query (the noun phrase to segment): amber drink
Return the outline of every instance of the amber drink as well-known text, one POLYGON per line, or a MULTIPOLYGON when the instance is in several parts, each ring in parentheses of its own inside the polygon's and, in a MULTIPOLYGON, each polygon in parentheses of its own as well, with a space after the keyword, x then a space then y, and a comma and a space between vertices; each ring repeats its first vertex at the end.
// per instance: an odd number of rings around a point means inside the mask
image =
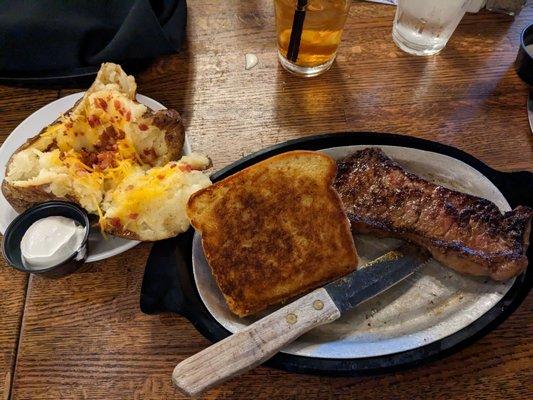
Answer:
POLYGON ((289 71, 295 74, 308 77, 318 75, 329 69, 335 58, 351 3, 349 0, 310 0, 306 1, 290 0, 275 0, 275 8, 277 35, 278 55, 281 65, 289 71))

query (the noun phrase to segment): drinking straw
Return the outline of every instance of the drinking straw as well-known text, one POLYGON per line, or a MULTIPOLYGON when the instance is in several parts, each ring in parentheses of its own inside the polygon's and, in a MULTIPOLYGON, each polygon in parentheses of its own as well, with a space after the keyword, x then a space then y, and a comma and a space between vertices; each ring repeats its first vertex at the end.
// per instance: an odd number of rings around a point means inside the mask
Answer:
POLYGON ((303 27, 306 11, 306 7, 309 0, 298 0, 296 8, 294 15, 292 28, 290 38, 287 54, 287 59, 293 62, 296 62, 298 56, 303 27))

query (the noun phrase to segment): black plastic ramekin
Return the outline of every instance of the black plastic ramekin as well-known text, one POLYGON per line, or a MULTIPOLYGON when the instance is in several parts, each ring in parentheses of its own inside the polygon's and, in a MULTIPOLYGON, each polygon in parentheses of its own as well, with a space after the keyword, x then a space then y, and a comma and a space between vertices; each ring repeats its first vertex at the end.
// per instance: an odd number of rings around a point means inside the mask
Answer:
POLYGON ((78 269, 84 262, 88 253, 88 240, 90 224, 87 212, 73 203, 62 201, 49 201, 37 205, 28 209, 15 218, 7 228, 4 235, 2 243, 2 252, 5 259, 10 266, 20 271, 41 275, 52 278, 57 278, 71 273, 78 269), (51 216, 63 216, 74 220, 80 224, 85 230, 83 241, 78 249, 66 260, 58 264, 42 269, 32 269, 25 266, 22 260, 20 245, 23 235, 32 224, 38 220, 51 216))

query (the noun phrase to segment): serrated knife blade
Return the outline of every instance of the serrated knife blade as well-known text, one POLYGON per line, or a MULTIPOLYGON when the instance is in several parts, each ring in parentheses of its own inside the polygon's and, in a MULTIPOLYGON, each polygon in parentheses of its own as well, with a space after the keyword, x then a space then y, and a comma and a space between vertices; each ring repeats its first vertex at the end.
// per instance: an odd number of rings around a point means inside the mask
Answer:
POLYGON ((386 290, 414 273, 429 259, 429 255, 415 248, 408 245, 403 245, 397 249, 389 252, 367 264, 364 268, 358 270, 325 286, 323 286, 341 313, 341 314, 348 310, 386 290))

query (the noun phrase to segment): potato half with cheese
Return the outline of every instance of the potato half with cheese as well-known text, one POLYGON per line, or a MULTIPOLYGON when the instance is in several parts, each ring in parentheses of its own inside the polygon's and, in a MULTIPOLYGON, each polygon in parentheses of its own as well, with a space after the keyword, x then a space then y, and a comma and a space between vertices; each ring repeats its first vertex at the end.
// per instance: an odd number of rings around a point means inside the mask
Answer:
POLYGON ((189 198, 193 193, 210 185, 210 180, 201 170, 206 168, 210 162, 207 157, 193 153, 175 162, 170 162, 161 167, 156 167, 146 170, 138 168, 124 179, 114 190, 107 192, 102 206, 104 213, 102 222, 105 231, 115 235, 135 238, 139 236, 147 240, 158 240, 158 232, 168 232, 168 236, 173 236, 188 229, 189 223, 186 213, 186 206, 189 198))
POLYGON ((180 200, 211 183, 199 170, 206 168, 209 163, 207 158, 200 156, 192 156, 176 162, 180 158, 184 141, 184 130, 180 116, 175 110, 165 110, 154 112, 136 101, 136 84, 134 78, 125 74, 120 65, 105 62, 99 71, 95 81, 82 98, 74 107, 17 150, 8 162, 6 176, 2 184, 2 192, 13 207, 20 212, 37 203, 54 199, 66 199, 77 203, 89 212, 98 216, 103 230, 118 236, 143 240, 157 240, 173 236, 187 229, 188 223, 184 223, 185 212, 179 204, 175 205, 166 204, 165 210, 176 215, 165 215, 164 219, 154 217, 153 210, 163 203, 163 199, 146 193, 164 193, 164 199, 180 200), (151 179, 161 175, 164 179, 151 179))

